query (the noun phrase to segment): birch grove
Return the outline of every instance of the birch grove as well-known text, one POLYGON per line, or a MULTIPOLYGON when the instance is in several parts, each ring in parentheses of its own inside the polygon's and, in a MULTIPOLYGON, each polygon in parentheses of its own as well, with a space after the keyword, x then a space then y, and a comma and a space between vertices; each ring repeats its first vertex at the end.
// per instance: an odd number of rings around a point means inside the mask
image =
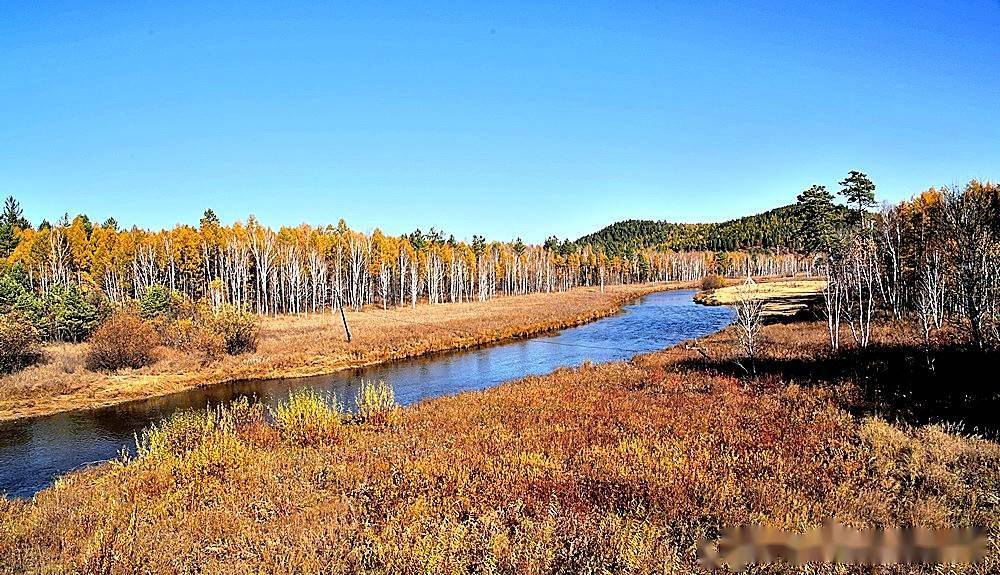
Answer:
POLYGON ((139 297, 155 284, 196 299, 205 299, 216 307, 228 304, 264 315, 331 312, 340 302, 349 308, 406 306, 484 301, 503 296, 562 291, 579 287, 654 281, 695 281, 712 272, 735 277, 746 275, 789 275, 812 271, 812 262, 791 252, 730 252, 634 250, 608 256, 599 246, 566 242, 534 246, 520 242, 488 242, 478 235, 469 243, 447 239, 439 232, 392 237, 377 230, 368 234, 349 229, 342 221, 338 226, 267 228, 254 218, 225 227, 214 220, 203 220, 201 227, 179 226, 169 230, 117 229, 117 225, 92 226, 82 216, 61 225, 20 231, 20 243, 8 259, 8 265, 24 270, 33 289, 43 294, 54 284, 77 283, 115 302, 139 297))
POLYGON ((949 323, 965 334, 965 341, 978 348, 1000 347, 1000 185, 971 181, 966 186, 927 191, 906 202, 887 207, 858 226, 846 230, 818 260, 820 273, 828 280, 823 295, 832 349, 839 348, 841 325, 846 324, 856 344, 864 348, 870 343, 873 321, 894 321, 912 317, 919 323, 925 342, 930 343, 933 334, 949 323))

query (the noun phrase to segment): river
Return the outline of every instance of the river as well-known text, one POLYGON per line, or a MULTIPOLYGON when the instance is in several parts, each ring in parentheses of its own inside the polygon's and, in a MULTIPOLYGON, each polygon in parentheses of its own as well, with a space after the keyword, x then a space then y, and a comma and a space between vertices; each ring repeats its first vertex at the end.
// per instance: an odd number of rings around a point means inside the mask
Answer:
POLYGON ((135 433, 179 409, 205 408, 250 395, 273 406, 295 389, 311 388, 336 394, 343 404, 351 407, 361 379, 384 379, 394 387, 397 401, 403 405, 438 396, 487 388, 519 377, 548 373, 560 367, 575 366, 587 360, 597 363, 627 359, 637 354, 661 349, 685 340, 709 335, 725 327, 733 319, 730 308, 695 305, 692 290, 657 292, 623 308, 621 313, 584 325, 530 338, 469 350, 439 353, 316 377, 249 381, 215 385, 160 397, 91 410, 68 412, 0 424, 0 492, 15 497, 28 497, 51 484, 57 476, 80 467, 114 458, 122 449, 133 449, 135 433))

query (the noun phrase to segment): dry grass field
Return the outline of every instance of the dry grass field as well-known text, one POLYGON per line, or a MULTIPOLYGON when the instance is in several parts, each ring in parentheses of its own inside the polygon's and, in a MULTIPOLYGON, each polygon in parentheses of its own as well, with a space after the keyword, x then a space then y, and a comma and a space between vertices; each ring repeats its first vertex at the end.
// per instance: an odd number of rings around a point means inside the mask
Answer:
POLYGON ((661 284, 607 286, 604 294, 597 288, 580 288, 565 292, 499 298, 486 302, 416 306, 384 310, 376 308, 346 314, 353 333, 353 343, 347 344, 339 314, 268 317, 263 322, 258 352, 208 361, 204 357, 163 347, 158 350, 159 360, 152 366, 110 374, 84 370, 84 358, 87 344, 61 344, 46 346, 47 362, 0 379, 0 421, 67 410, 101 406, 181 391, 198 386, 244 379, 308 376, 450 349, 463 348, 575 325, 615 313, 621 305, 647 293, 685 285, 661 284))
POLYGON ((806 308, 811 303, 818 301, 826 284, 825 280, 815 279, 793 279, 785 280, 764 281, 749 285, 738 283, 696 294, 696 301, 705 305, 731 305, 745 298, 765 301, 764 312, 766 316, 791 316, 806 308))
MULTIPOLYGON (((1000 518, 1000 445, 933 426, 913 427, 852 412, 850 378, 798 378, 795 370, 842 359, 824 355, 824 326, 817 323, 766 326, 762 376, 738 379, 727 370, 734 344, 729 330, 698 343, 713 360, 681 346, 624 362, 562 370, 483 391, 436 399, 407 408, 393 423, 359 423, 317 416, 312 434, 290 434, 245 405, 223 414, 182 415, 146 437, 147 450, 137 458, 72 473, 30 501, 0 500, 0 571, 8 573, 78 572, 85 573, 704 573, 696 563, 696 540, 728 525, 760 523, 801 530, 831 517, 852 526, 920 525, 930 527, 981 525, 990 528, 991 554, 984 563, 968 566, 810 567, 808 573, 1000 573, 996 544, 1000 518)), ((875 338, 884 345, 900 344, 906 332, 884 329, 875 338)), ((754 573, 800 573, 802 568, 778 565, 754 568, 754 573)))

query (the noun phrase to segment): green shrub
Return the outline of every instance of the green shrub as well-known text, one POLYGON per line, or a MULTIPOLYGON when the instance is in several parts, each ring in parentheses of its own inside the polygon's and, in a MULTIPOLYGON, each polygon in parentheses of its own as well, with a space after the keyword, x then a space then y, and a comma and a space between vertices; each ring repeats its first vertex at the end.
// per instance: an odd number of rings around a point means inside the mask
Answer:
POLYGON ((40 338, 37 330, 27 318, 17 312, 0 315, 0 373, 12 373, 39 362, 43 356, 40 345, 40 338))
POLYGON ((151 320, 158 319, 168 320, 195 316, 195 303, 183 293, 158 285, 149 286, 137 301, 139 312, 143 319, 151 320))
POLYGON ((716 274, 710 274, 701 279, 701 290, 706 291, 717 289, 725 286, 726 282, 724 278, 716 274))
POLYGON ((272 410, 272 417, 275 427, 286 441, 293 444, 307 446, 333 443, 338 437, 342 421, 341 409, 335 399, 331 400, 310 389, 292 392, 288 399, 272 410))
POLYGON ((0 275, 0 313, 9 313, 14 310, 18 301, 25 296, 32 294, 21 280, 11 273, 7 272, 0 275))
POLYGON ((98 304, 92 294, 86 294, 83 289, 74 284, 53 286, 42 302, 44 317, 43 321, 47 328, 47 336, 54 340, 78 342, 83 340, 98 326, 100 319, 98 304))
POLYGON ((159 285, 153 285, 147 289, 138 300, 138 306, 140 315, 144 319, 150 320, 154 318, 166 316, 170 313, 172 301, 173 300, 171 291, 164 287, 159 285))
POLYGON ((254 314, 229 306, 224 306, 211 320, 212 328, 221 338, 225 352, 231 355, 237 355, 256 351, 259 339, 260 325, 259 318, 254 314))
POLYGON ((86 353, 85 362, 89 370, 113 371, 125 368, 135 369, 151 364, 156 360, 155 349, 159 342, 158 337, 152 326, 133 313, 120 311, 111 315, 93 334, 89 340, 90 346, 86 353))
POLYGON ((401 417, 401 410, 394 397, 394 389, 383 380, 373 381, 362 380, 356 399, 358 419, 364 423, 375 425, 392 425, 398 423, 401 417))

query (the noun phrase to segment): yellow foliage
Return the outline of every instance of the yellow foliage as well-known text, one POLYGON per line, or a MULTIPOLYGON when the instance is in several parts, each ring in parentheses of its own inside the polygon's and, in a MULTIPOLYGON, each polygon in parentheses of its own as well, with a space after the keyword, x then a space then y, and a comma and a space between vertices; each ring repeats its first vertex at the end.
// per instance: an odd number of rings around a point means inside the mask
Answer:
POLYGON ((341 409, 335 398, 325 397, 310 389, 292 392, 288 399, 272 410, 272 416, 275 426, 287 442, 297 445, 310 446, 332 443, 337 440, 342 422, 341 409))
POLYGON ((382 379, 377 381, 362 381, 356 397, 357 415, 360 421, 373 425, 393 425, 399 422, 401 410, 395 400, 394 389, 382 379))

